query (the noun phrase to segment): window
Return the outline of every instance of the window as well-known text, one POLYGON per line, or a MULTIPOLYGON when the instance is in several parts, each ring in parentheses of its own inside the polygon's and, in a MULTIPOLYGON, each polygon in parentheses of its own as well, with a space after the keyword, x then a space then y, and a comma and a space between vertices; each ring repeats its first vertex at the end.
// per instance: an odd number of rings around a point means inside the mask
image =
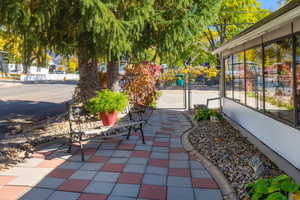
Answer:
POLYGON ((244 63, 244 51, 233 55, 233 83, 234 87, 233 92, 234 90, 234 96, 233 94, 234 100, 235 100, 241 103, 245 103, 245 84, 244 63))
POLYGON ((270 114, 282 119, 292 122, 294 121, 294 116, 293 112, 294 108, 293 103, 293 92, 292 69, 292 38, 285 38, 287 39, 282 39, 265 46, 264 51, 265 66, 264 70, 265 80, 265 111, 270 114))
POLYGON ((246 80, 246 101, 247 105, 251 107, 256 109, 263 110, 263 86, 262 65, 262 47, 256 47, 258 48, 253 48, 245 51, 246 63, 245 62, 246 80))
POLYGON ((296 58, 296 90, 296 95, 295 99, 297 111, 297 120, 296 122, 299 127, 300 123, 300 35, 296 36, 296 48, 295 50, 296 54, 295 58, 296 58))
POLYGON ((232 77, 232 58, 231 56, 227 58, 226 57, 224 61, 225 67, 225 96, 228 98, 233 98, 233 89, 232 82, 233 84, 232 77))

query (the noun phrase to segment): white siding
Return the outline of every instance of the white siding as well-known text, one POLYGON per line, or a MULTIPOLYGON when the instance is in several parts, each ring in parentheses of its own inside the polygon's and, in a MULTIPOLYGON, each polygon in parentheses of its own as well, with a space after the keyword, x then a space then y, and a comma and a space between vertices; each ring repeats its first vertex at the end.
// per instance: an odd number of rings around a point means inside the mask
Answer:
POLYGON ((300 169, 300 131, 296 129, 278 121, 271 118, 261 113, 255 111, 245 106, 243 106, 229 99, 223 98, 223 112, 234 121, 250 132, 265 144, 267 145, 287 160, 297 168, 300 169))

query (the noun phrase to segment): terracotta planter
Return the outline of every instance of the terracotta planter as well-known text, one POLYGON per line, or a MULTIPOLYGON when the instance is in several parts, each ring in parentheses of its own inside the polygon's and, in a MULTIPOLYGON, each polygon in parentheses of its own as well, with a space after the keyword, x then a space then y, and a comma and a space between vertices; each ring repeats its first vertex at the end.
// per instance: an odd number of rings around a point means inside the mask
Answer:
POLYGON ((115 124, 117 120, 118 112, 116 111, 108 113, 100 113, 99 116, 104 126, 111 126, 115 124))

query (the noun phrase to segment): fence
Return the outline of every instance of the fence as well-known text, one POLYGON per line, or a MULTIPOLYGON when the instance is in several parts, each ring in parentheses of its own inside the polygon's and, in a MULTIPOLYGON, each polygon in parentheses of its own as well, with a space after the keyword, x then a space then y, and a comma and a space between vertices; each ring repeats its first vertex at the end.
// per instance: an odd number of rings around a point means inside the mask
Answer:
POLYGON ((79 75, 77 74, 23 74, 25 75, 21 75, 20 78, 21 81, 55 81, 74 80, 79 80, 79 75))

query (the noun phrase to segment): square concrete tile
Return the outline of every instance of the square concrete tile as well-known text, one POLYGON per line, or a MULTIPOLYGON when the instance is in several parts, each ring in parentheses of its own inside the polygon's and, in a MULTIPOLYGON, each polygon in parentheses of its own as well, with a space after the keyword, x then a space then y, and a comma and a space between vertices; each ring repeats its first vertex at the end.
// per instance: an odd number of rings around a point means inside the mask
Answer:
POLYGON ((104 164, 102 163, 86 163, 82 165, 80 169, 81 170, 97 171, 99 171, 104 164))
POLYGON ((219 200, 223 200, 221 193, 219 190, 202 189, 195 189, 194 192, 195 190, 195 195, 196 199, 208 199, 219 200))
POLYGON ((166 188, 165 186, 151 185, 142 185, 140 190, 139 197, 141 199, 150 199, 161 200, 165 200, 166 198, 166 188))
POLYGON ((138 195, 139 190, 140 186, 135 184, 116 184, 115 188, 113 189, 112 196, 120 196, 133 197, 137 197, 138 195))
POLYGON ((193 169, 191 170, 192 172, 192 177, 195 178, 211 178, 210 174, 205 170, 197 170, 193 169))
POLYGON ((45 160, 44 159, 38 158, 29 158, 31 159, 26 159, 24 162, 17 164, 17 167, 36 167, 41 163, 45 160))
POLYGON ((153 166, 147 166, 146 170, 146 174, 154 174, 163 175, 167 175, 168 173, 168 168, 165 168, 153 166))
POLYGON ((93 180, 95 181, 106 182, 116 182, 120 174, 121 173, 111 172, 98 172, 94 178, 93 180))
POLYGON ((110 156, 116 151, 114 150, 106 150, 98 149, 100 150, 96 151, 95 155, 98 156, 110 156))
POLYGON ((110 200, 135 200, 136 198, 125 197, 119 196, 111 196, 107 199, 110 200))
POLYGON ((128 164, 126 165, 125 166, 125 167, 123 171, 125 172, 140 173, 144 173, 146 168, 146 166, 144 165, 128 164))
POLYGON ((188 161, 184 161, 170 160, 169 165, 170 168, 189 168, 189 163, 188 161))
POLYGON ((125 164, 128 160, 128 158, 111 158, 108 162, 108 163, 113 164, 125 164))
POLYGON ((75 172, 70 178, 71 179, 79 179, 90 180, 95 176, 97 172, 95 171, 94 171, 79 170, 75 172))
POLYGON ((32 188, 32 189, 28 191, 25 195, 21 196, 23 197, 19 199, 21 200, 44 200, 48 199, 49 196, 54 192, 53 190, 38 188, 32 188))
POLYGON ((112 190, 113 189, 115 184, 113 183, 101 182, 95 181, 91 181, 91 183, 85 188, 84 192, 88 193, 103 194, 110 194, 112 190))
POLYGON ((169 154, 168 153, 156 152, 152 152, 151 154, 151 158, 160 159, 168 159, 169 158, 169 154))
POLYGON ((183 160, 181 161, 185 160, 189 160, 189 157, 187 153, 170 153, 170 160, 183 160))
MULTIPOLYGON (((79 155, 74 155, 69 158, 68 161, 75 162, 82 162, 82 160, 81 155, 77 154, 79 155)), ((89 155, 85 154, 84 156, 85 160, 87 160, 92 156, 90 155, 89 155)))
POLYGON ((85 188, 89 183, 91 181, 86 180, 76 179, 69 179, 67 180, 63 183, 63 184, 59 186, 58 190, 62 191, 73 192, 83 192, 85 188))
POLYGON ((118 179, 118 183, 123 184, 141 184, 142 179, 144 174, 134 173, 121 173, 118 179))
POLYGON ((112 157, 128 157, 126 158, 130 157, 132 152, 131 151, 121 150, 116 150, 112 155, 112 157))
MULTIPOLYGON (((194 195, 193 190, 192 188, 176 187, 168 187, 167 190, 167 199, 170 200, 194 200, 194 195)), ((207 199, 202 197, 198 199, 207 199)), ((215 199, 210 199, 213 200, 215 199)), ((209 200, 208 198, 207 200, 209 200)))
POLYGON ((152 147, 153 146, 145 145, 137 145, 135 148, 135 150, 149 151, 151 151, 152 147))
POLYGON ((169 148, 165 147, 153 147, 152 151, 156 152, 160 152, 167 153, 169 152, 169 148))
POLYGON ((167 185, 169 186, 182 187, 192 187, 191 178, 185 177, 169 176, 168 177, 167 185))
POLYGON ((194 160, 190 161, 191 168, 194 169, 205 169, 203 165, 199 162, 197 161, 192 161, 194 160))
POLYGON ((49 198, 48 200, 63 200, 61 199, 66 200, 77 200, 77 199, 80 195, 80 193, 67 192, 59 191, 55 191, 49 198))
POLYGON ((76 170, 80 168, 83 164, 84 163, 76 162, 69 162, 68 161, 64 162, 60 167, 59 165, 59 168, 66 169, 72 169, 76 170))
POLYGON ((167 180, 167 176, 156 175, 150 174, 145 174, 143 180, 143 184, 154 185, 159 185, 166 186, 167 180))
POLYGON ((105 150, 103 149, 108 150, 115 150, 118 145, 119 144, 109 143, 105 143, 103 144, 98 148, 101 150, 105 150))
POLYGON ((57 189, 65 180, 66 179, 58 178, 53 178, 47 177, 43 179, 37 186, 37 187, 46 188, 53 189, 57 189))
POLYGON ((131 164, 146 165, 148 161, 149 160, 145 158, 131 157, 130 159, 129 157, 128 163, 131 164))

